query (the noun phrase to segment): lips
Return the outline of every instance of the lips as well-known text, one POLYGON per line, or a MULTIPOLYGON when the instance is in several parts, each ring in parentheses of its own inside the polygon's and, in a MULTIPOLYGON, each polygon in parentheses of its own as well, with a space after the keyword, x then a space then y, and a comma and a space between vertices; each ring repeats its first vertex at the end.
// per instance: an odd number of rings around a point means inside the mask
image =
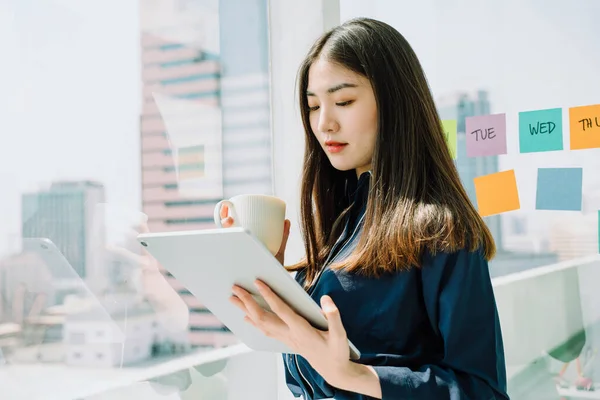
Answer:
POLYGON ((338 142, 332 141, 326 141, 325 144, 327 151, 331 153, 337 153, 343 150, 347 145, 347 143, 338 142))

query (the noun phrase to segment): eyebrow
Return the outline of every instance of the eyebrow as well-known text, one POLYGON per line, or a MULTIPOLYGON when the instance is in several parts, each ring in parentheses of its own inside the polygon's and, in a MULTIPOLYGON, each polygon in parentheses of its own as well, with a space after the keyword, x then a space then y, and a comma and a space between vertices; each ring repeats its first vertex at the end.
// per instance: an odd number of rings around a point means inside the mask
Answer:
MULTIPOLYGON (((326 93, 330 94, 345 88, 355 88, 359 85, 348 83, 342 83, 340 84, 335 86, 328 89, 326 93)), ((314 92, 307 91, 306 94, 308 96, 315 96, 314 92)))

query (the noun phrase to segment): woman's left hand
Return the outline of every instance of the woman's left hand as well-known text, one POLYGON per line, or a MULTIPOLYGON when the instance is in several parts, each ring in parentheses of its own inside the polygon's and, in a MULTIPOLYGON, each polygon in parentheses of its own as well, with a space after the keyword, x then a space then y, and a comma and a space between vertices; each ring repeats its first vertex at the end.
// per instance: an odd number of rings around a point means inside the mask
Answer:
POLYGON ((315 370, 332 386, 339 387, 350 378, 353 372, 354 363, 350 361, 350 352, 346 332, 343 326, 338 309, 329 296, 322 296, 321 305, 328 323, 329 331, 322 331, 313 327, 307 320, 299 315, 293 310, 263 282, 256 281, 256 286, 259 292, 269 306, 272 312, 263 309, 254 299, 250 293, 238 286, 234 286, 231 301, 246 314, 245 320, 263 332, 266 336, 279 340, 306 359, 315 370))

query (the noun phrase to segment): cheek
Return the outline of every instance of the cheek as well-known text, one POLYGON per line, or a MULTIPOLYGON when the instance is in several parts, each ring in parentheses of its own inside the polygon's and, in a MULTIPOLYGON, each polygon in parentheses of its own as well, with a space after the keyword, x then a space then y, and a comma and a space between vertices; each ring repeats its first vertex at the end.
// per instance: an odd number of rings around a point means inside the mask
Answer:
POLYGON ((355 117, 347 121, 347 125, 353 127, 352 131, 353 130, 358 137, 356 137, 363 145, 369 147, 374 146, 378 130, 377 129, 377 116, 372 117, 367 113, 360 114, 358 113, 353 116, 355 117))
POLYGON ((374 147, 375 145, 378 133, 378 117, 376 109, 370 113, 370 117, 368 121, 368 125, 365 128, 365 132, 368 132, 369 136, 369 140, 371 147, 374 147))
POLYGON ((315 112, 314 112, 309 115, 309 121, 311 129, 317 139, 318 139, 318 114, 315 112))
POLYGON ((378 115, 377 110, 375 106, 373 106, 373 108, 371 112, 370 125, 370 132, 371 132, 375 135, 377 134, 378 130, 378 115))

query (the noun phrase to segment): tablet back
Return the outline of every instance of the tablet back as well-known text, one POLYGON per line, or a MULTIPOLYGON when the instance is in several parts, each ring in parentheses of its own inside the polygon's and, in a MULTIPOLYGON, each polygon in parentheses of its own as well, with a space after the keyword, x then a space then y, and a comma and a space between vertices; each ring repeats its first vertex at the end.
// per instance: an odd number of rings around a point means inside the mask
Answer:
MULTIPOLYGON (((170 273, 183 285, 211 312, 245 344, 254 350, 287 353, 294 352, 279 341, 267 337, 258 330, 243 320, 244 313, 229 301, 232 286, 236 284, 251 292, 262 306, 269 309, 254 285, 255 279, 261 279, 297 312, 308 320, 316 327, 323 330, 327 330, 327 322, 320 308, 304 290, 259 241, 242 228, 228 228, 211 230, 140 234, 138 239, 166 270, 170 273)), ((353 359, 358 357, 357 351, 351 346, 353 359)))

